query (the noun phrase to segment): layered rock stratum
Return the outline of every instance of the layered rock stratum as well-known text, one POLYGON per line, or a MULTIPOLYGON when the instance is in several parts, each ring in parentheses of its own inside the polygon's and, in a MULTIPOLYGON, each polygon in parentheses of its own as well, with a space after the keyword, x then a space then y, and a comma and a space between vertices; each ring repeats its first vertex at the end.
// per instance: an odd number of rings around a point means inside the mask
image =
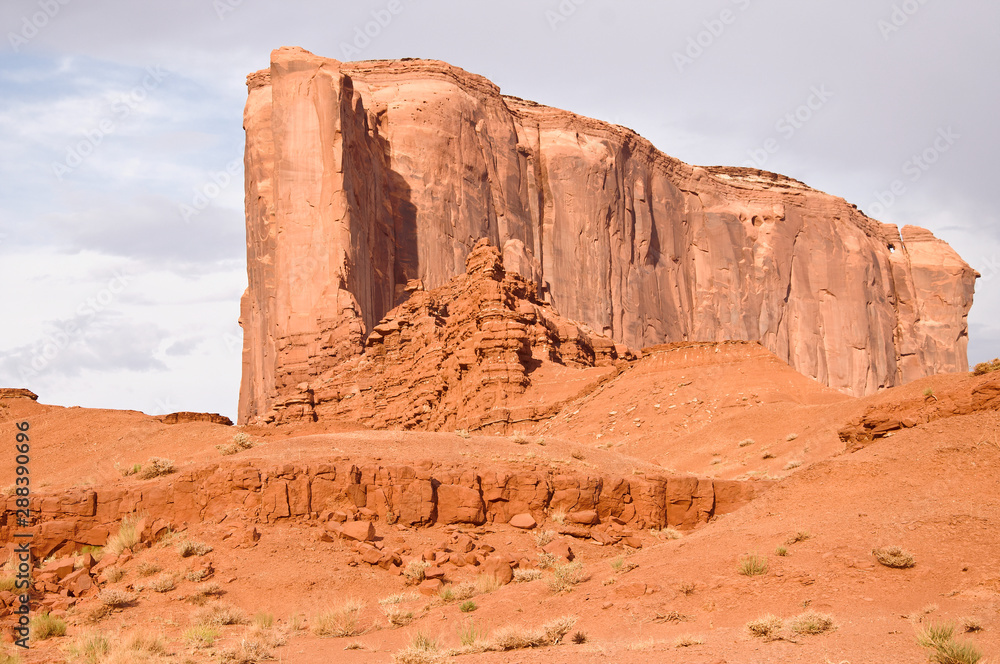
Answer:
MULTIPOLYGON (((368 378, 331 389, 381 338, 377 328, 395 308, 466 273, 466 260, 480 239, 498 248, 506 274, 518 275, 534 293, 524 300, 580 323, 587 335, 632 349, 678 341, 756 340, 801 373, 852 395, 864 395, 932 373, 967 370, 967 319, 977 275, 949 246, 924 229, 880 224, 845 201, 783 176, 752 169, 690 166, 662 153, 631 130, 505 95, 490 81, 439 61, 410 60, 343 63, 291 47, 273 51, 270 68, 251 74, 244 122, 249 286, 242 302, 244 353, 239 418, 243 422, 319 416, 325 409, 332 413, 347 394, 363 392, 368 378)), ((417 426, 439 426, 453 419, 429 416, 417 426)), ((399 421, 383 414, 382 425, 399 421)))

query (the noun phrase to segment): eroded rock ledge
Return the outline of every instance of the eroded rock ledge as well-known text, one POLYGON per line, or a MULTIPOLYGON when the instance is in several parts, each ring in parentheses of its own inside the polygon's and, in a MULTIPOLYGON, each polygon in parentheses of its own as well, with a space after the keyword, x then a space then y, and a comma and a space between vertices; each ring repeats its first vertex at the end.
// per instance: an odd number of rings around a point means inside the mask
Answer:
MULTIPOLYGON (((670 527, 690 529, 746 504, 772 483, 713 480, 687 476, 652 475, 624 477, 606 477, 538 470, 465 470, 424 461, 415 465, 357 465, 348 460, 336 458, 307 465, 256 465, 250 462, 226 462, 126 486, 73 490, 31 498, 31 510, 36 520, 32 545, 39 559, 87 545, 103 546, 124 515, 145 514, 153 537, 169 526, 206 522, 219 523, 236 514, 263 524, 290 519, 318 519, 327 512, 342 511, 359 520, 377 520, 414 526, 462 524, 506 523, 518 514, 530 514, 541 523, 549 513, 564 512, 575 536, 591 536, 591 529, 613 521, 633 528, 670 527)), ((14 498, 8 498, 0 526, 0 538, 10 542, 15 523, 14 498)))

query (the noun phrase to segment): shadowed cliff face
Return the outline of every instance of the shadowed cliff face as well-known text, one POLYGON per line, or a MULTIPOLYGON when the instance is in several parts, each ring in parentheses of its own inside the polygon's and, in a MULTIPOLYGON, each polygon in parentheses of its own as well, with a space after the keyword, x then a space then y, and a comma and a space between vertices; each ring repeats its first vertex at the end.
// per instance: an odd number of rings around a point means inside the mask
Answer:
POLYGON ((851 394, 862 395, 934 372, 966 370, 967 322, 976 274, 949 246, 921 228, 887 226, 865 216, 850 204, 779 175, 746 169, 690 166, 665 155, 630 130, 503 95, 493 83, 442 62, 417 60, 340 63, 293 47, 273 51, 271 67, 248 77, 250 92, 245 114, 249 287, 243 299, 244 365, 239 413, 241 422, 270 417, 275 409, 311 401, 315 383, 364 350, 364 339, 389 311, 408 297, 408 282, 433 290, 465 272, 465 259, 481 237, 501 249, 505 269, 522 275, 557 312, 633 349, 671 341, 757 340, 803 374, 851 394))

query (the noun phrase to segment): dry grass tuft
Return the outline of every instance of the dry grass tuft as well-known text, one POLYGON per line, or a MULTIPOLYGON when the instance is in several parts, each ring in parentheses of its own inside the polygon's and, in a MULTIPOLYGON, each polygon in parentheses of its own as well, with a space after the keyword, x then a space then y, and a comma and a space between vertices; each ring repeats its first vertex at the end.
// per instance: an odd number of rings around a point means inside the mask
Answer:
POLYGON ((786 540, 785 544, 789 546, 793 545, 800 542, 808 540, 812 538, 812 534, 807 531, 798 531, 793 535, 786 540))
POLYGON ((964 631, 968 633, 977 632, 981 631, 984 628, 981 621, 978 617, 970 616, 961 619, 960 623, 964 631))
POLYGON ((443 660, 444 656, 438 652, 437 642, 419 632, 417 632, 410 644, 406 649, 400 651, 393 656, 393 661, 397 664, 434 664, 443 660))
POLYGON ((675 648, 689 647, 704 644, 704 639, 697 636, 685 635, 680 637, 679 637, 672 643, 675 648))
POLYGON ((420 560, 412 560, 407 565, 403 572, 406 583, 410 585, 417 585, 425 580, 425 570, 430 567, 430 563, 420 560))
POLYGON ((930 661, 936 664, 977 664, 982 658, 982 652, 974 645, 967 642, 958 642, 954 640, 954 628, 953 624, 946 624, 930 625, 917 633, 917 644, 931 651, 929 657, 930 661))
POLYGON ((149 577, 163 570, 157 563, 142 561, 135 566, 135 573, 141 578, 149 577))
POLYGON ((587 580, 589 577, 584 570, 581 562, 574 561, 569 563, 559 564, 554 567, 552 576, 547 581, 548 585, 551 591, 555 593, 566 592, 570 591, 573 587, 587 580))
POLYGON ((915 565, 915 560, 912 554, 898 546, 890 546, 874 549, 872 552, 878 562, 883 565, 892 568, 901 569, 910 568, 915 565))
POLYGON ((156 477, 168 475, 176 471, 172 460, 156 457, 151 457, 143 468, 138 472, 138 476, 142 479, 151 479, 156 477))
POLYGON ((977 376, 1000 370, 1000 357, 991 361, 976 364, 972 373, 977 376))
POLYGON ((747 446, 754 445, 755 443, 754 439, 750 438, 746 438, 738 443, 738 447, 742 448, 747 446))
POLYGON ((540 531, 535 534, 535 542, 537 547, 543 547, 548 544, 551 543, 554 538, 555 534, 553 531, 540 531))
POLYGON ((771 640, 778 638, 778 634, 783 626, 783 622, 781 618, 770 614, 751 621, 746 624, 747 629, 753 637, 771 640))
POLYGON ((317 615, 312 622, 313 626, 312 631, 316 636, 337 638, 355 636, 361 633, 360 624, 360 615, 364 607, 363 602, 352 599, 344 602, 340 607, 327 610, 317 615))
POLYGON ((184 631, 183 635, 183 639, 195 648, 205 648, 213 646, 220 634, 217 628, 207 625, 197 625, 184 631))
POLYGON ((807 611, 791 619, 789 626, 794 633, 804 635, 816 635, 836 630, 837 626, 832 616, 812 611, 807 611))
POLYGON ((152 590, 159 593, 165 593, 174 590, 176 587, 176 581, 175 576, 171 573, 165 573, 158 576, 145 585, 145 588, 152 590))
POLYGON ((769 564, 766 557, 754 553, 744 555, 740 560, 737 570, 740 574, 751 577, 766 574, 769 568, 769 564))
POLYGON ((67 627, 66 623, 62 619, 52 616, 47 613, 42 613, 32 618, 29 623, 30 639, 34 641, 40 641, 55 637, 60 637, 65 635, 67 627))
POLYGON ((565 616, 549 622, 538 628, 519 626, 508 626, 498 629, 491 638, 488 650, 506 651, 539 647, 558 644, 566 633, 570 631, 577 621, 576 616, 565 616))
POLYGON ((255 443, 248 434, 241 432, 234 435, 233 442, 228 444, 215 445, 216 449, 224 456, 232 455, 242 451, 250 449, 254 447, 255 443))
POLYGON ((415 615, 412 610, 406 609, 394 604, 382 605, 382 610, 390 626, 397 627, 405 626, 410 623, 415 619, 415 615))
POLYGON ((544 576, 542 570, 530 568, 519 568, 514 570, 513 571, 513 581, 516 583, 524 583, 538 580, 544 576))
POLYGON ((195 625, 218 626, 245 624, 248 622, 246 614, 240 609, 229 604, 218 602, 203 607, 197 610, 193 615, 193 621, 195 625))
POLYGON ((177 550, 181 557, 201 556, 205 555, 213 550, 211 546, 204 543, 190 540, 181 541, 177 546, 177 550))
POLYGON ((135 514, 124 517, 120 522, 118 531, 114 535, 110 537, 105 547, 105 551, 115 555, 121 554, 124 550, 133 548, 140 542, 142 533, 138 526, 143 517, 142 515, 135 514))
POLYGON ((684 536, 681 532, 673 528, 667 527, 660 529, 651 529, 650 534, 658 538, 666 540, 675 540, 680 539, 684 536))
POLYGON ((138 599, 136 595, 121 589, 114 588, 111 588, 100 591, 98 598, 102 605, 109 608, 124 608, 133 604, 138 599))

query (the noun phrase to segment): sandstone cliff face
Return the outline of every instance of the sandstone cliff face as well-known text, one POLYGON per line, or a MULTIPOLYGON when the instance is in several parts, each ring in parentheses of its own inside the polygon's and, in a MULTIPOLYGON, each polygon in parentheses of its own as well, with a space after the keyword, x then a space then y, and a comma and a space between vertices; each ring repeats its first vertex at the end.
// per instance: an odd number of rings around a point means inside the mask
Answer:
POLYGON ((921 228, 880 225, 846 202, 779 175, 746 169, 690 166, 667 156, 630 130, 503 95, 493 83, 442 62, 417 60, 340 63, 293 47, 273 51, 271 67, 248 77, 250 92, 245 114, 249 287, 243 301, 244 363, 240 422, 272 417, 277 406, 310 400, 311 383, 362 352, 365 339, 384 314, 410 296, 405 285, 417 281, 430 290, 465 272, 466 257, 480 238, 500 248, 505 268, 533 283, 542 301, 616 342, 635 349, 670 341, 758 340, 800 372, 848 393, 862 395, 937 371, 966 370, 967 316, 977 275, 953 250, 921 228))

